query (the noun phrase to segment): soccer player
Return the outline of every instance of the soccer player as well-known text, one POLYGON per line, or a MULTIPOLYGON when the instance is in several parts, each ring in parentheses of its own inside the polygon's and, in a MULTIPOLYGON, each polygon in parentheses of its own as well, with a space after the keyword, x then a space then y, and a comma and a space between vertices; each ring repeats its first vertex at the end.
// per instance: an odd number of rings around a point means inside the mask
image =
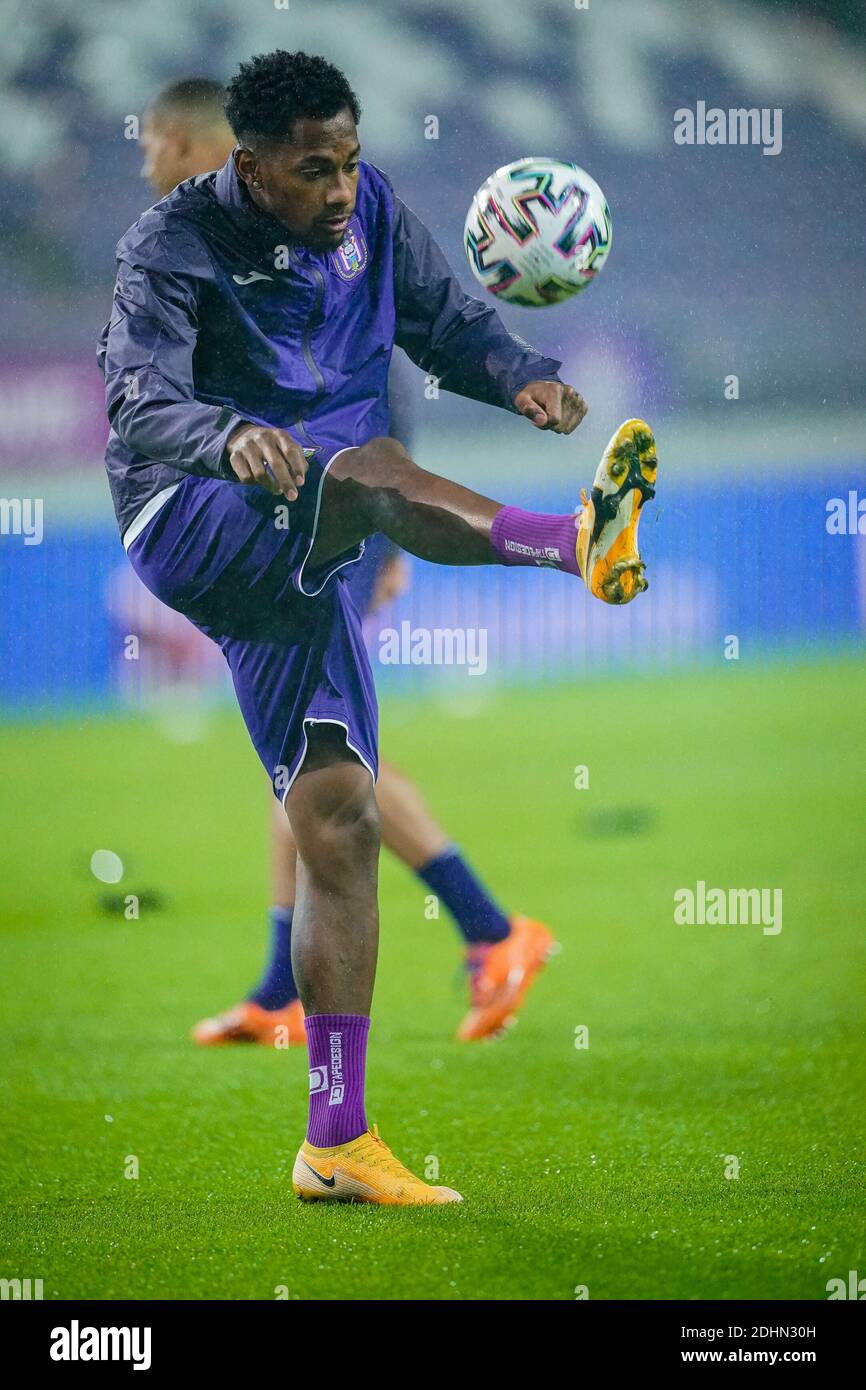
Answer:
POLYGON ((615 432, 578 514, 552 515, 507 506, 419 468, 400 443, 388 437, 387 368, 395 341, 445 389, 524 415, 540 430, 571 433, 587 410, 578 392, 558 379, 558 365, 507 332, 493 309, 463 294, 436 244, 379 170, 360 160, 358 101, 345 76, 322 58, 279 51, 245 62, 229 86, 226 113, 239 144, 220 171, 183 184, 139 219, 120 241, 113 312, 100 344, 111 430, 105 459, 124 547, 144 584, 222 646, 249 734, 287 814, 299 855, 291 960, 305 1014, 310 1080, 308 1128, 293 1169, 293 1189, 301 1198, 408 1205, 460 1201, 458 1192, 419 1181, 367 1125, 364 1080, 378 935, 375 693, 356 608, 343 575, 377 531, 418 557, 441 564, 546 566, 575 577, 606 602, 627 603, 645 587, 636 534, 642 505, 653 494, 657 462, 652 432, 642 420, 629 420, 615 432))
MULTIPOLYGON (((525 916, 507 916, 428 809, 418 787, 400 770, 382 759, 377 784, 382 842, 434 893, 451 914, 464 941, 471 1005, 456 1034, 463 1041, 479 1040, 496 1034, 517 1011, 555 943, 548 927, 525 916)), ((270 954, 261 978, 247 999, 215 1017, 202 1020, 192 1030, 192 1036, 201 1046, 242 1042, 305 1044, 304 1017, 291 966, 291 931, 295 892, 295 846, 283 805, 272 797, 270 846, 271 852, 272 904, 269 912, 270 954)), ((159 197, 166 196, 181 182, 222 166, 234 148, 236 138, 224 115, 225 88, 213 79, 187 76, 162 88, 145 113, 140 137, 145 155, 142 173, 159 197)), ((363 617, 397 595, 405 584, 405 556, 383 536, 368 540, 364 556, 347 574, 352 596, 363 617)), ((413 379, 404 355, 398 351, 392 359, 388 384, 391 435, 410 449, 413 379)))

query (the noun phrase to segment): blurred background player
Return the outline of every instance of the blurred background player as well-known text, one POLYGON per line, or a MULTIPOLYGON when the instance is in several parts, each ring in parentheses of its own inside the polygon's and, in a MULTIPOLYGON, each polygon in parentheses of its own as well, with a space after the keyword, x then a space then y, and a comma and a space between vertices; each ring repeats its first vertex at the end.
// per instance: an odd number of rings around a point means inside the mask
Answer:
MULTIPOLYGON (((400 770, 382 760, 376 790, 381 819, 381 842, 406 865, 452 914, 464 943, 471 1007, 458 1030, 460 1040, 478 1040, 496 1034, 514 1016, 555 942, 546 926, 523 916, 509 916, 501 909, 430 812, 417 786, 400 770)), ((202 1045, 242 1042, 305 1044, 304 1016, 291 968, 291 932, 295 890, 296 850, 283 807, 271 795, 271 867, 270 950, 262 977, 248 997, 222 1014, 200 1021, 191 1036, 202 1045)), ((161 198, 179 183, 222 166, 236 143, 224 113, 225 92, 220 83, 200 76, 176 80, 161 90, 143 117, 141 139, 145 155, 142 174, 161 198)), ((368 616, 400 595, 408 584, 408 560, 382 535, 369 539, 363 559, 350 570, 349 587, 361 615, 368 616)), ((391 433, 408 449, 412 449, 414 369, 401 350, 394 351, 389 381, 391 433)), ((178 619, 186 630, 184 651, 193 671, 199 671, 201 659, 212 663, 213 644, 183 619, 178 619), (196 648, 210 649, 200 656, 196 648)), ((150 644, 159 643, 160 626, 149 624, 150 644)), ((157 602, 145 591, 143 605, 157 602)))
POLYGON ((234 147, 235 140, 224 114, 224 89, 218 81, 200 77, 186 77, 173 82, 162 88, 145 113, 141 128, 141 144, 145 155, 141 173, 159 197, 165 196, 184 180, 220 167, 234 147))

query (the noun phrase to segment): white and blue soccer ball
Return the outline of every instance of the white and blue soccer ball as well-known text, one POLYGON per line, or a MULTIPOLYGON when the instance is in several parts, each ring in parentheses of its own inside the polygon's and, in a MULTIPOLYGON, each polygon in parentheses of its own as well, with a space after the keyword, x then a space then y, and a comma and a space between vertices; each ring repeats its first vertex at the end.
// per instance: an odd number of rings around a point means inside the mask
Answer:
POLYGON ((578 166, 551 158, 524 158, 498 169, 480 188, 473 199, 464 226, 464 248, 474 276, 483 287, 502 300, 531 308, 561 303, 584 289, 597 275, 606 261, 612 240, 611 216, 604 194, 594 179, 578 166))

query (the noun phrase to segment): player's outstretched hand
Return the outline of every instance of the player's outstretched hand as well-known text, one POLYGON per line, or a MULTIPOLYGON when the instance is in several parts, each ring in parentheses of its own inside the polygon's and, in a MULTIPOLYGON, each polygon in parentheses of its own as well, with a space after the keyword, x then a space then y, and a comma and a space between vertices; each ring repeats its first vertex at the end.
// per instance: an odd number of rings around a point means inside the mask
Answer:
POLYGON ((232 434, 227 443, 230 466, 241 483, 262 485, 270 492, 283 495, 289 502, 295 500, 306 475, 307 463, 302 449, 285 430, 258 425, 244 425, 232 434))
POLYGON ((513 398, 516 410, 525 416, 538 428, 568 435, 575 430, 587 413, 587 404, 573 387, 556 381, 536 381, 528 384, 513 398))

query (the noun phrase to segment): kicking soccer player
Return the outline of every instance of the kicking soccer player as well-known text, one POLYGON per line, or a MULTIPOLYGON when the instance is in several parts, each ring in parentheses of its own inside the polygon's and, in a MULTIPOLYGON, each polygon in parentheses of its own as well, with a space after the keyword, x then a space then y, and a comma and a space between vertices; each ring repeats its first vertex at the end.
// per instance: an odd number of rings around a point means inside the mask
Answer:
POLYGON ((387 368, 395 341, 444 388, 522 414, 540 429, 573 432, 587 409, 579 394, 557 378, 558 364, 507 333, 494 310, 463 294, 434 241, 378 169, 360 161, 358 100, 343 74, 321 58, 278 51, 244 63, 230 85, 226 111, 239 145, 219 172, 185 183, 141 217, 120 241, 113 313, 100 345, 111 425, 106 461, 123 543, 144 584, 218 642, 226 657, 247 729, 288 816, 299 855, 291 960, 304 1010, 310 1069, 309 1129, 295 1161, 292 1187, 301 1198, 398 1204, 460 1201, 458 1193, 417 1180, 366 1125, 364 1078, 377 945, 378 814, 373 789, 377 763, 375 695, 358 612, 342 574, 377 531, 418 557, 441 564, 545 565, 573 575, 607 603, 627 603, 646 586, 636 540, 641 507, 653 493, 657 461, 652 433, 641 420, 629 420, 614 434, 578 515, 551 515, 505 506, 421 469, 387 432, 387 368))
MULTIPOLYGON (((515 1016, 555 942, 547 926, 524 916, 507 916, 430 812, 417 786, 397 768, 381 759, 377 787, 382 842, 437 896, 453 918, 464 942, 471 1008, 457 1030, 457 1038, 468 1042, 494 1036, 515 1016)), ((272 799, 271 828, 272 905, 269 912, 270 953, 262 978, 247 998, 225 1012, 197 1023, 190 1034, 201 1046, 245 1042, 305 1044, 304 1015, 291 967, 291 932, 294 903, 296 848, 282 803, 272 799)), ((213 79, 187 76, 162 88, 145 113, 140 136, 145 158, 142 173, 159 197, 166 196, 181 182, 222 166, 232 152, 236 140, 224 114, 225 88, 213 79)), ((382 535, 368 540, 363 558, 347 572, 352 596, 363 617, 397 595, 404 585, 405 557, 382 535)), ((390 435, 411 449, 413 378, 403 353, 393 356, 389 373, 390 435)))

